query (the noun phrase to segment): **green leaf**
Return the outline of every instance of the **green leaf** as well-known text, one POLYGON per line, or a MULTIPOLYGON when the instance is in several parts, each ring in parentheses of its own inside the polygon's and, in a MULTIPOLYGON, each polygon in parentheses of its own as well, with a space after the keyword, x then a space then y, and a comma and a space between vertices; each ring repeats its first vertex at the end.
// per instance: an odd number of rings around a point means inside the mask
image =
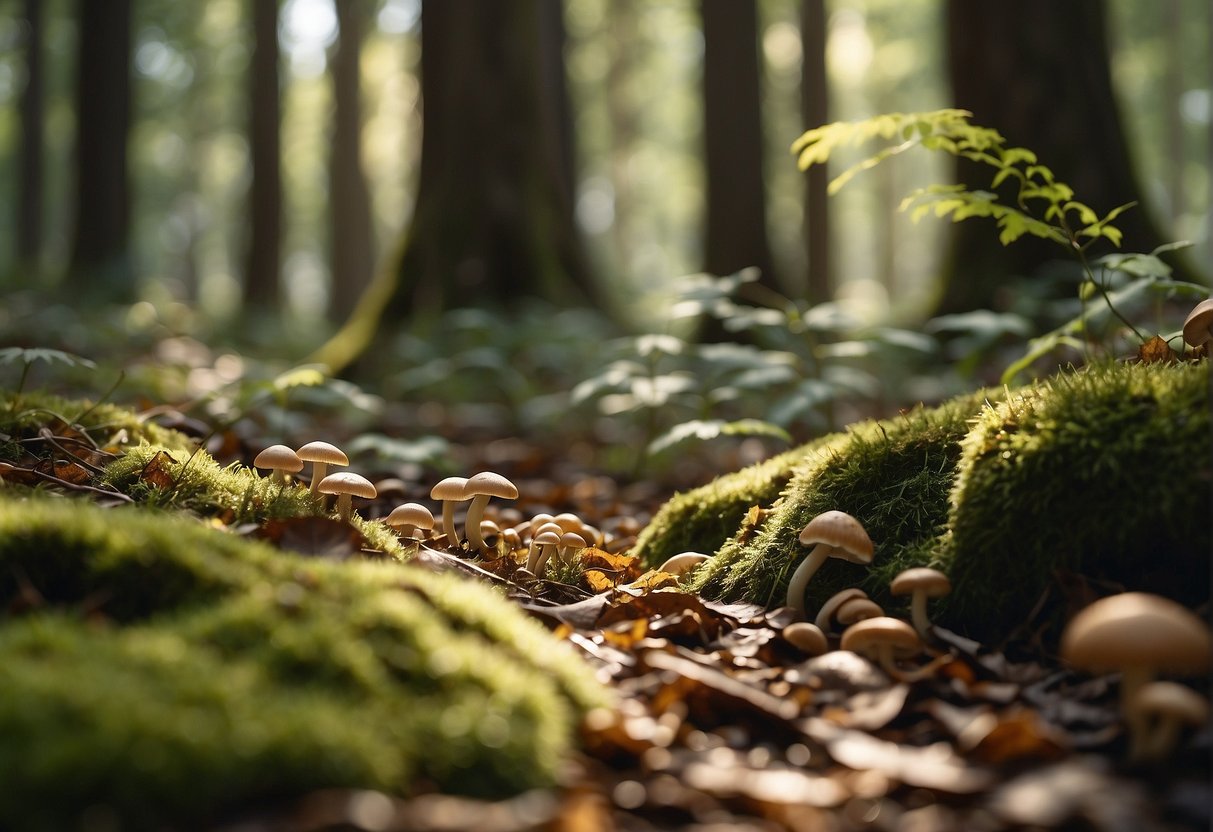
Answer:
POLYGON ((309 365, 301 365, 286 371, 275 377, 272 382, 272 388, 277 391, 284 391, 299 387, 319 386, 325 383, 327 376, 322 370, 324 365, 313 364, 309 365))
POLYGON ((678 444, 692 440, 705 441, 724 436, 758 436, 779 439, 789 445, 793 440, 786 430, 773 423, 757 419, 742 419, 737 421, 711 420, 691 420, 674 426, 650 442, 646 451, 651 455, 656 455, 678 444))
POLYGON ((29 348, 11 347, 0 349, 0 364, 7 364, 17 362, 29 365, 37 361, 42 361, 48 364, 61 363, 70 367, 95 368, 95 362, 75 354, 48 348, 29 348))

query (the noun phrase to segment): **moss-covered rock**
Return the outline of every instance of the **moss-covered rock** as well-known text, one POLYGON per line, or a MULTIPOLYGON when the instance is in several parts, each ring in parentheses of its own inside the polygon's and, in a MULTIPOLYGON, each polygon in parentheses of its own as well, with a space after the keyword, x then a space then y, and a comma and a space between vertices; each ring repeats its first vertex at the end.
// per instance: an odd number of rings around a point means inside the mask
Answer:
POLYGON ((292 555, 171 514, 132 507, 103 509, 78 500, 0 498, 0 749, 0 770, 10 773, 0 794, 0 829, 70 829, 97 818, 118 829, 192 825, 253 801, 286 797, 324 786, 368 787, 405 794, 422 782, 453 792, 500 796, 549 782, 572 739, 578 713, 607 697, 581 661, 491 588, 391 561, 335 563, 292 555))
POLYGON ((887 420, 860 423, 781 458, 773 471, 756 466, 671 501, 645 533, 643 554, 653 562, 677 546, 716 553, 691 579, 692 587, 709 596, 781 604, 790 574, 806 551, 796 542, 800 529, 814 516, 831 508, 849 512, 864 523, 877 547, 871 568, 832 560, 810 582, 810 609, 841 588, 858 585, 891 611, 906 606, 887 592, 890 577, 909 566, 932 565, 951 573, 956 590, 940 607, 943 623, 976 636, 998 636, 1022 622, 1056 576, 1069 572, 1196 601, 1209 596, 1211 444, 1207 363, 1171 365, 1124 364, 1064 372, 1045 382, 1012 392, 987 391, 887 420), (712 546, 720 531, 706 523, 666 534, 685 518, 743 517, 729 538, 712 546), (777 499, 762 501, 763 488, 738 488, 738 482, 771 484, 787 476, 777 499), (754 504, 765 508, 757 525, 744 519, 754 504))

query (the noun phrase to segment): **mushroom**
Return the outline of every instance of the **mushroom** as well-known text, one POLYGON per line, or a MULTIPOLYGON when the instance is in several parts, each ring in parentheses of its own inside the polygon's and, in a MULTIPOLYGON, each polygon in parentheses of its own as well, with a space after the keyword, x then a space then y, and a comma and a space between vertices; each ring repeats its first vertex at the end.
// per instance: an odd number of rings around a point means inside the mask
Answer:
POLYGON ((398 530, 401 537, 414 540, 416 531, 421 530, 423 540, 426 532, 433 528, 435 519, 429 509, 419 503, 409 502, 398 506, 384 519, 384 523, 398 530))
POLYGON ((311 441, 297 449, 296 453, 300 460, 313 463, 310 491, 313 495, 317 493, 319 482, 326 476, 328 465, 348 466, 349 462, 347 455, 337 447, 327 442, 321 441, 311 441))
POLYGON ((688 551, 670 557, 658 567, 657 571, 675 575, 681 577, 702 563, 709 559, 708 555, 688 551))
POLYGON ((536 569, 540 558, 541 546, 538 541, 539 536, 549 532, 555 534, 558 542, 563 532, 559 525, 549 520, 532 527, 530 544, 528 550, 527 568, 537 575, 536 569))
POLYGON ((490 471, 476 474, 468 479, 464 487, 464 498, 472 498, 465 520, 465 533, 470 544, 477 550, 485 551, 489 548, 482 536, 480 526, 484 510, 490 498, 516 499, 519 494, 517 487, 504 476, 490 471))
POLYGON ((1129 705, 1141 720, 1148 733, 1142 738, 1136 738, 1133 744, 1136 760, 1161 760, 1170 755, 1177 744, 1180 724, 1200 726, 1207 722, 1209 714, 1209 702, 1197 692, 1177 683, 1166 681, 1156 681, 1142 687, 1129 705), (1149 726, 1152 716, 1156 721, 1151 731, 1149 726))
POLYGON ((442 501, 442 512, 443 530, 449 547, 458 548, 461 542, 454 525, 454 512, 455 504, 468 499, 464 494, 467 478, 452 476, 443 479, 434 485, 430 493, 431 499, 442 501))
POLYGON ((921 652, 921 642, 913 627, 899 619, 885 616, 880 616, 863 620, 850 626, 843 634, 840 644, 841 648, 864 656, 876 662, 892 677, 908 681, 917 678, 915 674, 901 671, 896 664, 896 659, 909 657, 921 652))
POLYGON ((946 596, 951 590, 950 580, 943 572, 927 567, 919 567, 905 570, 897 575, 889 586, 892 595, 899 596, 912 593, 911 602, 911 617, 915 628, 922 638, 928 638, 931 626, 927 613, 927 599, 946 596))
MULTIPOLYGON (((1121 671, 1121 710, 1129 729, 1131 743, 1145 736, 1144 721, 1132 704, 1143 687, 1152 682, 1157 673, 1202 674, 1209 669, 1212 642, 1207 628, 1202 620, 1182 605, 1157 595, 1139 592, 1126 592, 1094 601, 1072 618, 1061 635, 1060 656, 1074 667, 1093 672, 1121 671)), ((1130 757, 1140 752, 1131 747, 1130 757)))
POLYGON ((583 536, 575 532, 566 532, 561 536, 557 553, 562 563, 567 563, 573 555, 587 546, 587 541, 583 536))
POLYGON ((836 618, 840 625, 848 627, 860 621, 885 615, 884 610, 876 603, 868 598, 854 598, 846 601, 837 609, 836 618))
POLYGON ((826 636, 819 626, 812 623, 800 621, 791 623, 782 629, 782 637, 802 652, 812 656, 817 656, 826 653, 829 648, 826 636))
POLYGON ((868 597, 862 589, 852 587, 840 591, 828 599, 819 610, 815 620, 815 625, 824 632, 830 632, 838 609, 849 600, 868 597))
POLYGON ((528 560, 527 569, 537 576, 541 576, 544 569, 553 551, 560 545, 561 535, 554 531, 542 531, 533 540, 534 552, 528 560))
POLYGON ((272 480, 279 484, 285 484, 285 473, 295 473, 303 469, 303 462, 293 449, 281 444, 274 444, 262 450, 254 459, 254 467, 261 469, 269 469, 273 471, 272 480))
POLYGON ((1193 347, 1197 348, 1213 339, 1213 297, 1200 302, 1194 307, 1185 320, 1182 328, 1183 340, 1193 347))
POLYGON ((356 496, 369 499, 375 498, 377 492, 375 486, 367 479, 358 474, 346 471, 328 475, 319 484, 318 491, 323 494, 337 494, 336 508, 339 518, 343 521, 348 522, 352 511, 352 497, 356 496))
POLYGON ((842 511, 830 510, 812 519, 804 528, 799 537, 799 542, 805 546, 816 544, 793 573, 788 586, 786 604, 804 615, 805 591, 811 577, 829 557, 835 557, 863 565, 871 563, 874 550, 872 542, 859 521, 842 511))

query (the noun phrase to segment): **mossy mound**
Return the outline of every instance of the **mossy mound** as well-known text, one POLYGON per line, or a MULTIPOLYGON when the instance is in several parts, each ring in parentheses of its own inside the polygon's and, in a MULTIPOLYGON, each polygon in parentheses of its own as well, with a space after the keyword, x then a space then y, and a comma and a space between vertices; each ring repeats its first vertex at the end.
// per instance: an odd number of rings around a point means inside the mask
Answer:
MULTIPOLYGON (((904 568, 930 564, 951 573, 955 589, 938 613, 945 625, 980 637, 1004 635, 1024 620, 1053 579, 1065 571, 1193 601, 1208 597, 1210 538, 1209 510, 1211 445, 1207 363, 1172 365, 1123 364, 1062 373, 1047 381, 1015 392, 986 391, 888 420, 861 423, 806 447, 798 460, 793 454, 787 483, 774 503, 750 502, 751 492, 738 499, 736 483, 755 477, 756 467, 690 493, 702 502, 694 516, 744 516, 753 504, 768 507, 757 525, 741 522, 727 541, 702 550, 717 554, 691 576, 692 588, 712 597, 780 605, 791 573, 805 553, 796 538, 811 517, 830 509, 846 510, 864 523, 877 547, 871 568, 832 560, 817 573, 808 588, 810 609, 846 586, 860 586, 890 611, 904 610, 905 601, 888 595, 889 579, 904 568)), ((690 512, 684 495, 661 511, 646 534, 643 555, 654 563, 669 550, 659 532, 690 512)), ((683 529, 677 545, 714 540, 718 531, 706 527, 688 539, 683 529)))
POLYGON ((9 773, 0 795, 0 829, 72 829, 99 819, 115 829, 203 825, 238 807, 325 787, 366 787, 404 794, 423 784, 450 792, 500 796, 550 782, 559 761, 570 745, 579 711, 604 701, 605 694, 580 661, 510 603, 483 585, 389 561, 335 563, 291 555, 175 515, 131 507, 106 509, 69 499, 0 499, 0 701, 0 769, 9 773))

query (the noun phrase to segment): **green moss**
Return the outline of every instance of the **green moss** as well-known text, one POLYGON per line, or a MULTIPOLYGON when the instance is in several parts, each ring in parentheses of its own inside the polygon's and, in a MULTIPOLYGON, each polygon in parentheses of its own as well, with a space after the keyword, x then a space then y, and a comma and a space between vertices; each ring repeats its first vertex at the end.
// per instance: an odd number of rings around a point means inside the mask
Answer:
POLYGON ((1202 362, 1172 366, 1131 364, 1059 374, 1046 383, 1022 390, 998 406, 985 408, 966 439, 949 505, 948 533, 938 542, 938 556, 951 574, 956 589, 944 608, 948 616, 976 635, 1005 635, 1007 625, 1022 621, 1056 577, 1075 572, 1095 580, 1160 593, 1195 605, 1209 597, 1211 537, 1209 513, 1213 443, 1210 432, 1209 367, 1202 362))
POLYGON ((780 499, 775 503, 756 532, 747 530, 726 542, 707 566, 695 575, 695 588, 707 595, 732 599, 744 598, 770 605, 781 604, 792 570, 807 551, 797 541, 800 531, 811 518, 831 508, 849 512, 863 523, 875 545, 875 560, 871 569, 833 560, 819 571, 809 586, 809 606, 815 606, 843 587, 861 585, 879 602, 888 602, 886 585, 891 575, 908 565, 919 565, 931 556, 923 550, 923 542, 934 537, 946 519, 947 498, 968 421, 986 395, 977 394, 957 399, 937 408, 920 408, 890 420, 859 423, 846 432, 829 437, 803 459, 780 499))
POLYGON ((671 556, 686 551, 712 553, 734 535, 751 507, 768 505, 773 502, 790 479, 797 464, 814 450, 817 445, 811 443, 791 450, 737 472, 719 477, 710 484, 672 497, 658 512, 639 536, 631 552, 649 566, 659 565, 671 556))
POLYGON ((80 812, 102 811, 119 828, 149 828, 197 822, 235 806, 328 786, 366 787, 404 794, 421 782, 452 792, 497 796, 548 783, 571 742, 578 712, 606 701, 606 695, 575 655, 496 592, 480 584, 390 561, 334 563, 287 554, 180 517, 133 507, 105 509, 71 499, 0 500, 0 629, 0 770, 22 772, 0 792, 0 828, 63 829, 80 825, 80 812))
POLYGON ((6 433, 14 435, 35 435, 39 429, 50 424, 77 425, 90 433, 98 443, 113 449, 129 444, 147 442, 167 447, 175 451, 188 451, 194 443, 185 435, 141 419, 132 409, 109 403, 97 403, 90 400, 68 399, 32 389, 21 394, 18 412, 12 412, 12 392, 0 393, 0 428, 6 433))
MULTIPOLYGON (((829 508, 847 511, 864 523, 876 546, 871 568, 830 560, 810 582, 810 609, 841 588, 859 585, 892 612, 905 611, 905 601, 888 596, 887 583, 899 570, 930 564, 950 572, 955 592, 938 607, 938 617, 948 626, 981 637, 1000 637, 1024 622, 1045 591, 1070 572, 1112 584, 1159 592, 1194 604, 1208 599, 1210 536, 1210 469, 1213 465, 1207 362, 1173 365, 1121 364, 1060 373, 1048 381, 1011 393, 978 393, 882 422, 865 422, 806 447, 789 480, 756 529, 739 525, 710 561, 693 575, 692 588, 714 597, 780 604, 793 568, 806 553, 795 538, 808 520, 829 508)), ((662 522, 668 528, 673 516, 742 516, 752 492, 737 500, 735 476, 692 493, 704 504, 696 509, 684 504, 662 522)), ((664 551, 661 527, 646 530, 650 551, 664 551)), ((1057 615, 1064 600, 1058 591, 1044 616, 1057 615)))

